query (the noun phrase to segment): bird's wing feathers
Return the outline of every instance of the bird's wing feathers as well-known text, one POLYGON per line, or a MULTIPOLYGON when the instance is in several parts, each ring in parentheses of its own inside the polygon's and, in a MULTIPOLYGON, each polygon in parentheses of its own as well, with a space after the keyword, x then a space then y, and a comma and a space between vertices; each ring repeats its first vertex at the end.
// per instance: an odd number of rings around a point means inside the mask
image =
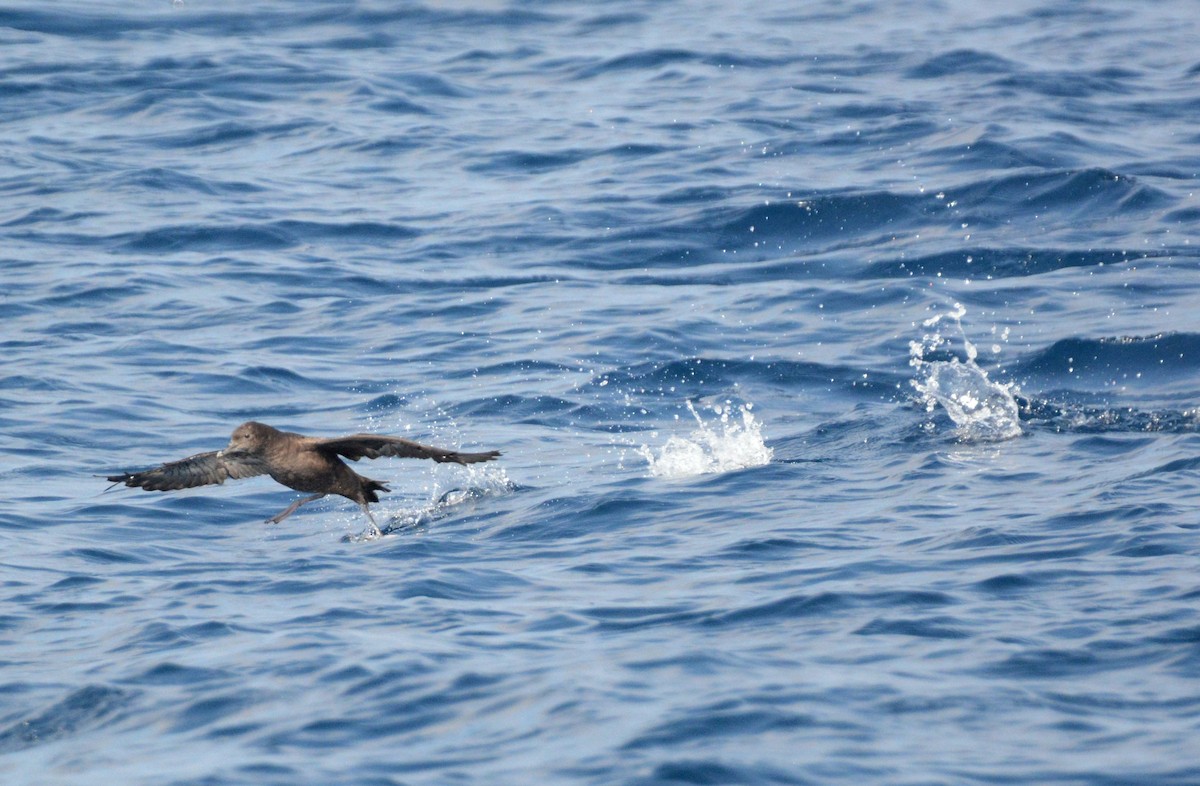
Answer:
POLYGON ((448 462, 462 464, 468 464, 492 460, 500 455, 499 451, 491 451, 479 453, 468 453, 434 447, 397 437, 367 434, 356 434, 346 437, 319 440, 316 445, 317 449, 342 456, 348 459, 356 461, 364 457, 372 459, 383 456, 392 457, 429 459, 441 463, 448 462))
POLYGON ((140 472, 109 476, 108 480, 115 483, 123 483, 127 486, 162 491, 191 488, 199 486, 223 483, 226 478, 239 479, 264 474, 268 469, 260 459, 246 454, 228 453, 213 451, 195 455, 178 461, 166 463, 156 468, 140 472))

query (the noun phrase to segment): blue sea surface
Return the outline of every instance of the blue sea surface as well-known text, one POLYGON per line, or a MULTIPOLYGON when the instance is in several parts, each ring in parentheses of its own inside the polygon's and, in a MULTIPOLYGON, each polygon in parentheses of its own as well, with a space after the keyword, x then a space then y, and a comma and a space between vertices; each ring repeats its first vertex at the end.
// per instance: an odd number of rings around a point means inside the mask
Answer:
POLYGON ((679 0, 422 2, 10 0, 0 12, 0 784, 85 786, 371 786, 469 784, 1200 784, 1200 14, 1192 0, 821 2, 679 0), (374 511, 387 533, 370 539, 359 507, 339 497, 309 504, 277 527, 262 522, 299 496, 265 477, 168 494, 108 486, 103 477, 223 447, 236 424, 251 419, 317 436, 379 431, 451 448, 504 451, 500 462, 464 467, 383 458, 354 467, 393 488, 374 511))

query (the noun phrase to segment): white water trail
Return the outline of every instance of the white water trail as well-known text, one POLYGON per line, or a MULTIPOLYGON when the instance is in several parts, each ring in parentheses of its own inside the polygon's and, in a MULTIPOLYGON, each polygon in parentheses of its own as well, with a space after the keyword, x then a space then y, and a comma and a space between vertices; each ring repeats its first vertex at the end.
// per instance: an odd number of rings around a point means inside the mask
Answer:
POLYGON ((962 305, 956 303, 953 310, 930 318, 922 324, 927 331, 920 341, 910 342, 910 364, 917 372, 912 384, 921 396, 928 412, 933 412, 940 403, 956 426, 959 438, 965 441, 998 441, 1010 439, 1020 435, 1019 408, 1013 394, 1013 385, 992 382, 985 371, 977 365, 978 350, 966 337, 961 321, 967 312, 962 305), (956 340, 960 341, 967 359, 925 360, 930 353, 950 347, 956 340), (946 336, 943 331, 947 326, 952 335, 946 336))

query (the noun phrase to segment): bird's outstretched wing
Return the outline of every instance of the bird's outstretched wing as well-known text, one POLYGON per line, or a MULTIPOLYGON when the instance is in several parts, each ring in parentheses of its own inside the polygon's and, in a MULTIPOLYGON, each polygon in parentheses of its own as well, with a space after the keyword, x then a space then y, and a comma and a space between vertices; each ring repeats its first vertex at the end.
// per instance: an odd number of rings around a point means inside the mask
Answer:
POLYGON ((157 491, 175 490, 222 483, 228 478, 238 479, 264 474, 269 471, 260 458, 243 453, 213 451, 195 455, 178 461, 166 463, 156 468, 140 472, 122 474, 106 477, 110 482, 157 491))
POLYGON ((428 459, 441 463, 469 464, 493 460, 501 455, 499 451, 468 453, 434 447, 397 437, 367 434, 357 434, 345 437, 317 440, 316 449, 326 452, 340 455, 348 459, 356 461, 364 457, 372 459, 383 456, 392 457, 428 459))

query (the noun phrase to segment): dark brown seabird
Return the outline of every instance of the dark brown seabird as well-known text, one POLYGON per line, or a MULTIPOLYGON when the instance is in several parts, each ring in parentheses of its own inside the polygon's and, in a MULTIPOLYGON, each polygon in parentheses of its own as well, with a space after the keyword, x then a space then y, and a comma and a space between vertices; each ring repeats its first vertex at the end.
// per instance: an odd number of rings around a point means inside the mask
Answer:
POLYGON ((279 430, 251 420, 236 428, 227 447, 221 450, 202 453, 149 470, 106 477, 112 483, 158 491, 167 491, 221 483, 227 478, 238 479, 267 474, 283 485, 313 495, 299 499, 266 522, 279 523, 301 506, 330 494, 338 494, 359 503, 370 522, 373 537, 382 534, 369 509, 368 503, 379 501, 377 491, 391 491, 383 483, 358 475, 338 456, 355 461, 365 457, 373 459, 381 456, 430 459, 436 462, 466 464, 490 461, 501 455, 499 451, 466 453, 429 446, 397 437, 369 434, 356 434, 344 437, 324 439, 279 430))

